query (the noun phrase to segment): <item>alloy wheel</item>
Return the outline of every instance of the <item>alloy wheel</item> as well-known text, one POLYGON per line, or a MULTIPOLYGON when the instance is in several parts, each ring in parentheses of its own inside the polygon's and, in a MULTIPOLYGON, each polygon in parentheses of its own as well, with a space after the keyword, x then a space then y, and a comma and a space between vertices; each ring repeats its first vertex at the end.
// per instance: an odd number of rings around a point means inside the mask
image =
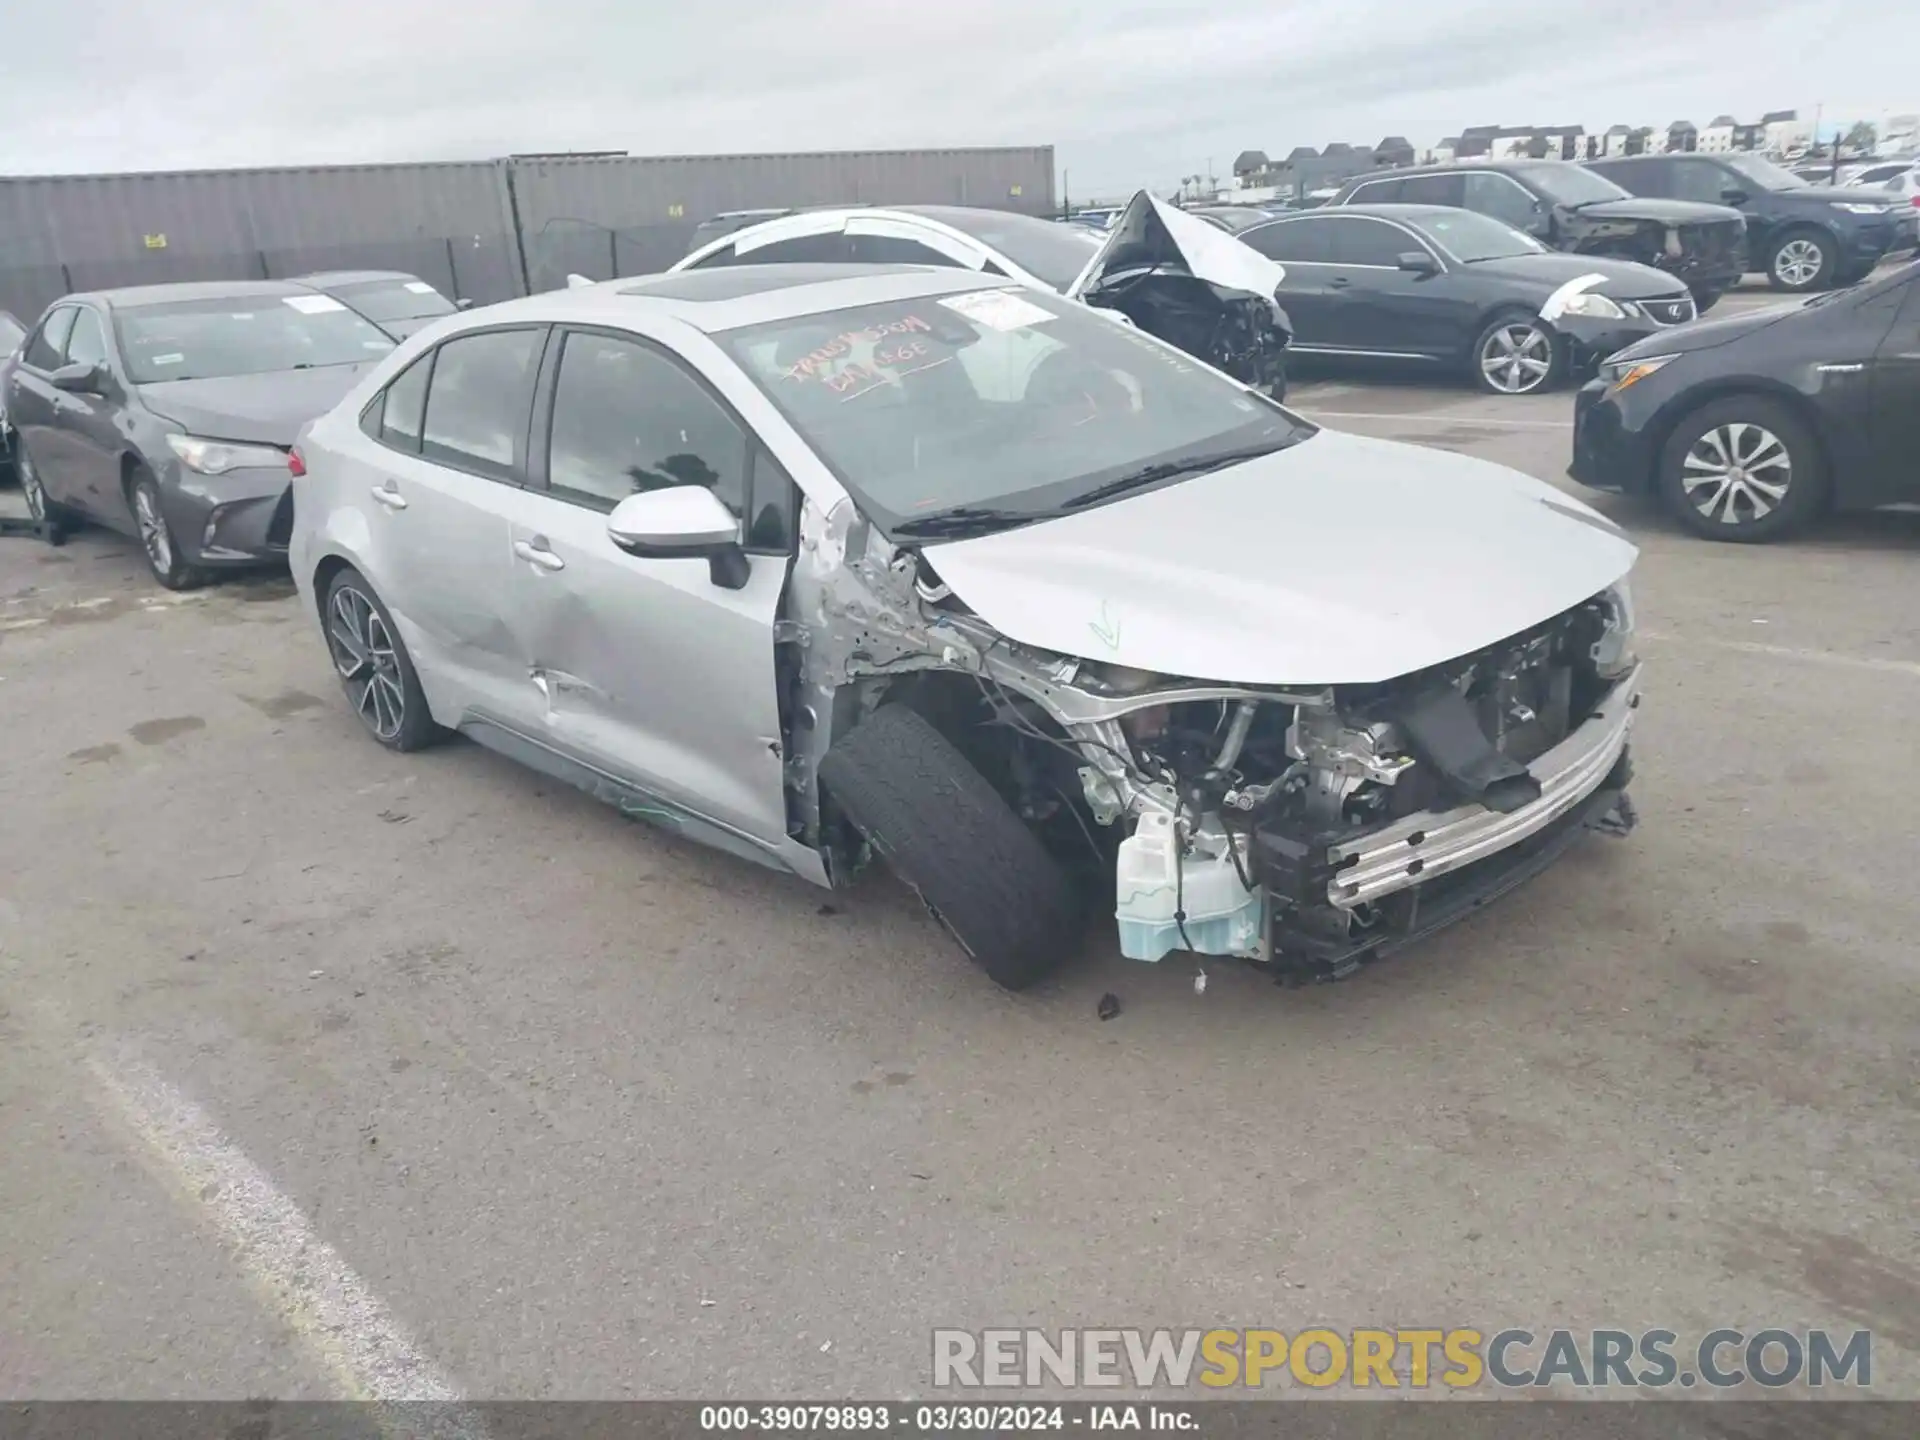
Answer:
POLYGON ((1482 345, 1479 360, 1481 370, 1491 388, 1505 394, 1525 394, 1537 389, 1547 380, 1552 368, 1553 357, 1551 336, 1530 323, 1516 322, 1495 328, 1482 345))
POLYGON ((45 524, 47 517, 47 502, 43 486, 23 446, 16 451, 16 471, 30 517, 36 524, 45 524))
POLYGON ((328 645, 337 670, 360 717, 377 738, 387 742, 398 736, 406 719, 405 689, 394 642, 380 613, 366 595, 351 585, 342 585, 333 594, 327 628, 328 645))
POLYGON ((1797 288, 1811 284, 1819 274, 1824 262, 1823 251, 1816 241, 1806 238, 1797 238, 1782 245, 1774 260, 1774 275, 1786 286, 1797 288))
POLYGON ((164 577, 173 569, 173 551, 171 537, 164 518, 160 512, 157 495, 149 483, 135 485, 134 498, 135 518, 142 542, 156 571, 164 577))
POLYGON ((1690 446, 1681 468, 1681 483, 1688 501, 1702 516, 1733 527, 1763 519, 1782 503, 1792 482, 1792 455, 1780 437, 1761 425, 1747 422, 1728 422, 1707 430, 1690 446))

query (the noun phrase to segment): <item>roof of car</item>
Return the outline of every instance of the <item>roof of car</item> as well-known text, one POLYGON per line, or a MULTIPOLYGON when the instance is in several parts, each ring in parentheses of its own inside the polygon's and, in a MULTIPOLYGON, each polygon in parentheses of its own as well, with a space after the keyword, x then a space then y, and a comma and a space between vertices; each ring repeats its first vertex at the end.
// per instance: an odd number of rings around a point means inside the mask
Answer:
POLYGON ((966 269, 894 265, 770 264, 714 267, 550 291, 467 313, 491 323, 574 321, 617 324, 624 308, 646 303, 702 331, 714 334, 748 325, 874 303, 948 295, 983 288, 1005 288, 1012 282, 966 269))
POLYGON ((288 281, 224 281, 220 282, 188 282, 119 288, 85 293, 68 298, 96 300, 114 308, 134 308, 153 305, 209 300, 278 298, 312 293, 310 286, 288 281))
POLYGON ((1514 160, 1472 158, 1448 163, 1380 169, 1353 176, 1341 183, 1342 189, 1371 181, 1419 176, 1456 173, 1479 169, 1496 169, 1512 173, 1538 172, 1548 166, 1563 166, 1569 163, 1565 161, 1525 159, 1514 160))
POLYGON ((1363 203, 1298 212, 1277 214, 1269 221, 1263 221, 1262 225, 1314 218, 1331 219, 1372 217, 1410 222, 1430 218, 1452 218, 1462 214, 1460 208, 1440 205, 1405 203, 1363 203))
POLYGON ((417 281, 421 278, 411 273, 391 270, 340 270, 311 273, 294 278, 296 283, 308 286, 323 288, 330 285, 346 285, 387 281, 406 282, 417 281))

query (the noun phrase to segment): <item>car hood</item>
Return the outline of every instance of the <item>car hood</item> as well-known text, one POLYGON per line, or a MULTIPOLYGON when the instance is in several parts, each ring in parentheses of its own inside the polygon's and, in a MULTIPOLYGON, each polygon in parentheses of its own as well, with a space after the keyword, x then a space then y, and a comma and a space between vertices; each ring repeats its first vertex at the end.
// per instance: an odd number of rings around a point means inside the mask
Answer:
POLYGON ((1780 206, 1812 212, 1824 210, 1833 203, 1880 204, 1898 209, 1908 206, 1908 199, 1902 193, 1877 186, 1809 186, 1804 188, 1772 191, 1765 198, 1780 206))
POLYGON ((1657 354, 1670 355, 1711 349, 1771 327, 1804 312, 1807 302, 1790 300, 1776 305, 1697 320, 1644 337, 1616 352, 1612 359, 1635 359, 1657 354))
POLYGON ((1271 301, 1285 277, 1285 269, 1230 234, 1141 190, 1109 228, 1105 242, 1067 292, 1069 298, 1080 299, 1097 290, 1108 276, 1155 266, 1172 266, 1223 289, 1258 295, 1271 301))
POLYGON ((1744 218, 1738 210, 1726 206, 1650 197, 1631 196, 1615 200, 1601 201, 1579 206, 1573 213, 1581 218, 1658 221, 1670 225, 1740 221, 1744 226, 1744 218))
POLYGON ((1381 682, 1457 657, 1524 630, 1600 592, 1631 570, 1638 550, 1613 523, 1560 491, 1503 466, 1441 451, 1325 431, 1305 442, 1268 456, 1079 513, 1010 531, 925 547, 926 559, 955 595, 1015 643, 1171 676, 1259 686, 1381 682))
POLYGON ((303 370, 150 383, 137 387, 140 398, 150 412, 183 426, 189 433, 207 438, 291 446, 303 426, 338 404, 377 361, 303 370))
POLYGON ((1649 266, 1616 258, 1548 252, 1513 256, 1464 264, 1463 274, 1537 284, 1549 290, 1593 274, 1602 277, 1602 283, 1596 288, 1609 295, 1637 299, 1683 295, 1686 288, 1671 276, 1649 266))

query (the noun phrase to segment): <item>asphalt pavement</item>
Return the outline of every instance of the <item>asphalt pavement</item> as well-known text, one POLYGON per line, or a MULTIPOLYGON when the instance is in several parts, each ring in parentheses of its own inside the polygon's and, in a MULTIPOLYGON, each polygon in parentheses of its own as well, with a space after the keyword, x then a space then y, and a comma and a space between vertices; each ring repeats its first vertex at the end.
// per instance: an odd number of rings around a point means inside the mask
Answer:
MULTIPOLYGON (((1001 994, 884 878, 836 897, 679 842, 463 742, 396 757, 363 738, 284 579, 222 584, 181 598, 154 589, 130 543, 88 532, 61 549, 0 539, 0 1398, 402 1395, 539 1398, 922 1395, 935 1326, 1335 1326, 1871 1328, 1876 1393, 1920 1398, 1920 953, 1913 831, 1920 792, 1907 725, 1920 697, 1920 517, 1832 520, 1803 542, 1761 549, 1699 543, 1638 503, 1600 501, 1644 546, 1637 587, 1648 676, 1637 741, 1639 830, 1623 843, 1593 839, 1501 904, 1344 984, 1290 992, 1232 964, 1137 964, 1100 936, 1037 993, 1001 994)), ((1342 374, 1301 383, 1293 402, 1328 425, 1489 458, 1565 485, 1571 398, 1489 399, 1454 386, 1342 374)))

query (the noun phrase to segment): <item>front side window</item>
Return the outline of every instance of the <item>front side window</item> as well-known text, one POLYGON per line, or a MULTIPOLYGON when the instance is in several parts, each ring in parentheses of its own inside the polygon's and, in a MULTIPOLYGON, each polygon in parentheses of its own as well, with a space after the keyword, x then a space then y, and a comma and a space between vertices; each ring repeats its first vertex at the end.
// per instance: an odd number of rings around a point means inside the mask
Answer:
POLYGON ((50 371, 61 366, 67 341, 78 312, 74 306, 63 306, 48 315, 27 347, 23 358, 26 364, 41 371, 50 371))
POLYGON ((1747 187, 1770 191, 1793 190, 1808 188, 1805 180, 1771 161, 1757 155, 1743 153, 1727 155, 1724 162, 1741 176, 1747 187))
POLYGON ((1262 225, 1239 235, 1242 242, 1270 259, 1298 264, 1327 262, 1331 257, 1326 219, 1302 219, 1262 225))
POLYGON ((567 336, 554 395, 549 446, 548 483, 554 490, 607 509, 634 493, 681 485, 702 485, 712 490, 737 517, 746 509, 747 436, 721 404, 678 363, 640 341, 581 332, 567 336))
POLYGON ((716 337, 887 533, 911 534, 938 516, 958 524, 999 525, 1011 511, 1034 516, 1052 507, 1101 502, 1089 492, 1144 470, 1169 482, 1234 455, 1285 448, 1318 432, 1289 412, 1125 325, 1051 294, 1009 288, 897 301, 769 322, 720 334, 716 337))
POLYGON ((1457 207, 1464 206, 1464 176, 1456 174, 1434 174, 1407 178, 1399 197, 1400 203, 1457 207))
POLYGON ((1605 177, 1586 167, 1561 163, 1525 167, 1524 173, 1529 183, 1559 204, 1570 207, 1628 198, 1629 192, 1605 177))
POLYGON ((256 294, 164 303, 119 310, 115 319, 128 378, 135 384, 228 377, 374 362, 393 349, 393 341, 365 318, 329 296, 305 293, 286 296, 256 294))
POLYGON ((99 318, 93 311, 83 309, 77 311, 66 347, 65 360, 67 364, 82 364, 90 366, 104 366, 108 359, 108 351, 103 328, 99 318))
POLYGON ((447 340, 436 350, 423 421, 421 453, 427 459, 496 478, 512 478, 520 463, 544 332, 538 328, 475 333, 447 340))
POLYGON ((1509 226, 1523 227, 1534 223, 1538 214, 1533 196, 1514 181, 1503 175, 1485 172, 1475 172, 1464 177, 1465 209, 1488 216, 1509 226))
POLYGON ((1748 188, 1736 174, 1711 162, 1674 161, 1669 163, 1671 177, 1667 186, 1653 192, 1674 199, 1724 205, 1724 191, 1748 188))
POLYGON ((1400 253, 1420 248, 1418 242, 1398 229, 1379 220, 1359 216, 1322 222, 1331 233, 1332 258, 1336 263, 1384 268, 1396 268, 1400 253))

